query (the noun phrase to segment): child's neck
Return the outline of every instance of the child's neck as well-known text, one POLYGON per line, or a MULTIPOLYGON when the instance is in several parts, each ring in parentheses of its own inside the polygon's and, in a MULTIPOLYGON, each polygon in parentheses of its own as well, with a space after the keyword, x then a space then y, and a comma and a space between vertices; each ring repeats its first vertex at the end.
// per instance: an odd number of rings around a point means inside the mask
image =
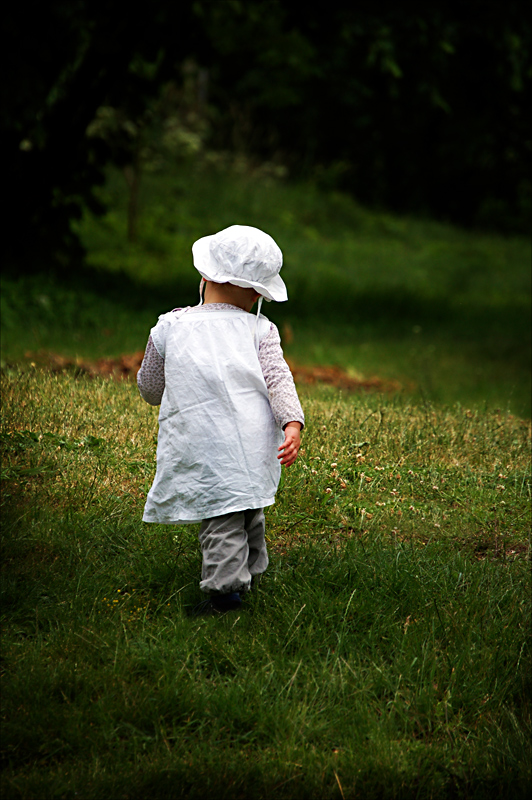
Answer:
POLYGON ((218 303, 229 304, 240 308, 245 311, 250 312, 255 302, 259 295, 252 289, 237 286, 230 284, 217 284, 210 281, 206 281, 205 286, 205 294, 204 305, 218 303))

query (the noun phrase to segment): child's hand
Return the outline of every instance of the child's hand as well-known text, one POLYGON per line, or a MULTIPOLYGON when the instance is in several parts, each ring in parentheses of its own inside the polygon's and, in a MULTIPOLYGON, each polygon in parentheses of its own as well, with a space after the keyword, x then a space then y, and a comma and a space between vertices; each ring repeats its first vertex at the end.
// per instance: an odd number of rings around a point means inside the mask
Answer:
POLYGON ((300 446, 300 436, 301 424, 298 422, 290 422, 284 427, 285 439, 283 443, 277 450, 282 451, 278 457, 281 461, 281 464, 288 467, 294 463, 297 457, 300 446))

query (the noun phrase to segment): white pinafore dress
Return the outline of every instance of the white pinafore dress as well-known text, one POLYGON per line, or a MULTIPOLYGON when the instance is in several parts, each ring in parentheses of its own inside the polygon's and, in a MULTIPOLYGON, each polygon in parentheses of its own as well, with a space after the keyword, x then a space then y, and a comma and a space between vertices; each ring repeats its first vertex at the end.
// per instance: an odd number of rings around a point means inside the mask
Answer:
POLYGON ((285 438, 272 413, 267 389, 258 358, 258 343, 270 331, 270 322, 263 316, 258 317, 239 309, 220 309, 203 311, 197 308, 183 311, 163 314, 151 332, 153 344, 165 361, 165 388, 160 409, 156 476, 147 498, 143 518, 144 522, 185 524, 232 512, 264 507, 273 504, 280 477, 279 447, 285 438))

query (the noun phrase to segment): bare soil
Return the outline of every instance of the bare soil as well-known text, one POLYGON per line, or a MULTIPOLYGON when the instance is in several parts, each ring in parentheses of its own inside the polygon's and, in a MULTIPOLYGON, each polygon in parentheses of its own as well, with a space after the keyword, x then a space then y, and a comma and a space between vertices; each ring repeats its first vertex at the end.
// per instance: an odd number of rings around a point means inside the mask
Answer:
MULTIPOLYGON (((67 357, 47 351, 25 353, 28 362, 37 367, 49 369, 54 372, 67 371, 74 371, 94 377, 101 377, 115 379, 134 379, 140 367, 145 351, 139 351, 132 354, 125 354, 115 358, 102 358, 94 360, 67 357)), ((354 377, 341 367, 334 365, 301 365, 288 358, 287 361, 296 383, 302 385, 326 384, 350 392, 364 391, 397 392, 404 388, 398 381, 386 380, 375 376, 367 378, 354 377)))

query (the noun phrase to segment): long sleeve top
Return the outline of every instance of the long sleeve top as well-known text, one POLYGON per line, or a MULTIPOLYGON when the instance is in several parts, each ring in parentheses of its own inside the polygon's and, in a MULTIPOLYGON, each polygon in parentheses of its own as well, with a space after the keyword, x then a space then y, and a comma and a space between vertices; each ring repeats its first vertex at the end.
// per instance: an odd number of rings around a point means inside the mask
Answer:
MULTIPOLYGON (((260 340, 258 357, 268 392, 271 409, 277 424, 283 429, 290 422, 298 422, 304 427, 304 416, 290 369, 284 358, 278 328, 271 322, 269 333, 260 340)), ((158 353, 150 335, 143 360, 137 376, 137 384, 141 395, 145 401, 152 405, 160 405, 165 388, 165 379, 164 358, 158 353)), ((194 314, 194 308, 204 311, 235 307, 225 304, 208 304, 191 308, 188 313, 194 314)))

